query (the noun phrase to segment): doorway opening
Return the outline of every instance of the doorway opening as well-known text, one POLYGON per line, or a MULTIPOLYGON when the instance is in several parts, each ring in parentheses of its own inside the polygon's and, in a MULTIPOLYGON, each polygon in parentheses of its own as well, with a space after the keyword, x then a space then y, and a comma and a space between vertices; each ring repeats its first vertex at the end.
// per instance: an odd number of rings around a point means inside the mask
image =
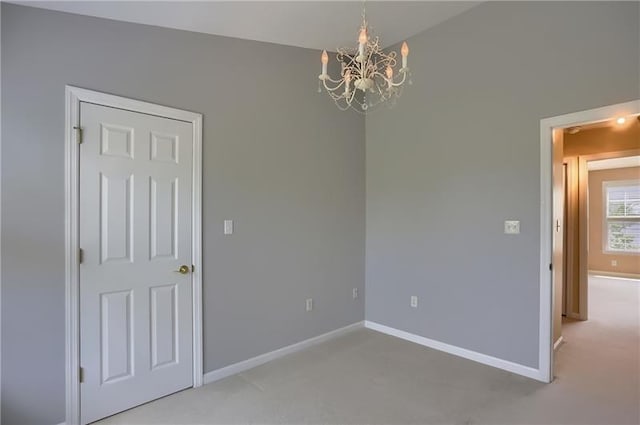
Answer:
POLYGON ((588 179, 588 160, 621 158, 640 154, 637 139, 630 138, 624 148, 610 149, 605 157, 577 158, 564 158, 564 144, 567 137, 579 134, 584 129, 591 129, 640 125, 637 120, 640 113, 640 100, 633 101, 541 120, 541 200, 540 299, 539 368, 541 381, 552 382, 554 375, 554 349, 562 344, 562 314, 571 319, 582 320, 587 319, 588 299, 588 248, 586 244, 575 244, 581 234, 586 242, 588 234, 588 179), (571 172, 572 168, 582 172, 583 180, 581 185, 576 174, 571 172), (585 215, 581 221, 579 215, 571 215, 572 211, 583 211, 585 215))
POLYGON ((554 330, 554 349, 558 349, 561 343, 589 332, 590 325, 584 326, 579 323, 592 319, 599 323, 607 323, 608 328, 625 327, 624 311, 637 309, 634 299, 624 296, 625 291, 633 291, 640 273, 640 120, 632 116, 591 124, 567 128, 563 130, 564 205, 563 255, 562 314, 553 316, 556 323, 554 330), (623 277, 631 280, 609 279, 613 277, 623 277), (611 320, 617 316, 619 321, 611 320))

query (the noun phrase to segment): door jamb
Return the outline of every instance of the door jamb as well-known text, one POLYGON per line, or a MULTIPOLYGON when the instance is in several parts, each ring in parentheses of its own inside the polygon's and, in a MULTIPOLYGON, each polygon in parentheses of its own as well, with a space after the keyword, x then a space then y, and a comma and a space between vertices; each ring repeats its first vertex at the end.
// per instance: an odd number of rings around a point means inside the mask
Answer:
POLYGON ((640 115, 640 99, 632 101, 543 119, 540 122, 540 195, 540 255, 539 346, 539 379, 545 382, 551 382, 553 378, 553 352, 552 329, 553 324, 552 309, 553 304, 552 271, 548 268, 552 261, 552 210, 553 206, 552 183, 552 133, 554 128, 563 128, 605 121, 617 116, 640 115))
POLYGON ((192 274, 193 296, 193 387, 203 386, 203 343, 202 274, 202 115, 197 113, 126 98, 67 85, 65 89, 65 337, 65 390, 66 402, 65 413, 67 425, 75 425, 80 423, 80 414, 79 349, 80 345, 79 326, 79 160, 79 146, 74 128, 79 126, 80 102, 86 102, 184 121, 192 124, 193 130, 192 262, 195 268, 192 274))
POLYGON ((574 308, 576 301, 573 296, 572 285, 576 277, 574 271, 576 263, 575 258, 576 254, 575 249, 574 242, 576 231, 576 223, 577 211, 579 207, 577 204, 578 193, 577 186, 577 177, 578 162, 577 157, 569 157, 564 159, 564 164, 567 168, 567 180, 564 230, 565 230, 567 243, 563 246, 567 260, 563 266, 566 266, 565 275, 565 288, 564 299, 566 308, 565 315, 572 318, 577 318, 574 312, 574 308))

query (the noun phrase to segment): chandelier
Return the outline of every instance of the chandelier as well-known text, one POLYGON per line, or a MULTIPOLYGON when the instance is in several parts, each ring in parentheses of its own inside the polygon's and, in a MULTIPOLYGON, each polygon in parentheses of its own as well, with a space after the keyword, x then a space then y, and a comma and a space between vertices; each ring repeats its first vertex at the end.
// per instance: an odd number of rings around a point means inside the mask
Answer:
POLYGON ((327 72, 329 57, 327 51, 323 51, 321 56, 322 72, 319 76, 318 92, 322 92, 322 86, 341 110, 352 109, 363 114, 375 107, 384 103, 393 106, 402 92, 403 86, 408 77, 408 84, 412 84, 410 73, 407 65, 409 49, 407 43, 403 42, 400 52, 402 57, 401 66, 397 73, 393 70, 397 67, 397 55, 395 51, 387 53, 381 47, 379 38, 372 35, 366 18, 366 11, 363 5, 362 22, 359 35, 357 48, 342 47, 337 49, 336 58, 341 67, 340 79, 333 79, 327 72))

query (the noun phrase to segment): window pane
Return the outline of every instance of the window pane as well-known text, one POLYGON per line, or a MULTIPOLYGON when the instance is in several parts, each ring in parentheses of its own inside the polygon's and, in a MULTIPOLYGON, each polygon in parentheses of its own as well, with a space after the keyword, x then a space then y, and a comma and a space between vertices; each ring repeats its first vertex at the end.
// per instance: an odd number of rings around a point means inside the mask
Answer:
POLYGON ((626 216, 625 202, 623 201, 611 201, 610 199, 608 206, 608 216, 611 217, 622 217, 626 216))
POLYGON ((617 186, 618 185, 611 184, 606 186, 607 208, 606 207, 607 217, 636 217, 640 216, 640 182, 637 184, 628 184, 617 186))
POLYGON ((634 252, 640 252, 640 222, 632 222, 610 221, 608 223, 608 249, 610 250, 634 252))
POLYGON ((614 200, 621 200, 627 198, 640 198, 640 184, 628 184, 623 186, 608 186, 607 190, 609 195, 609 199, 614 200))
POLYGON ((617 200, 624 200, 625 198, 625 193, 627 188, 623 186, 610 186, 607 188, 608 198, 610 201, 617 200))

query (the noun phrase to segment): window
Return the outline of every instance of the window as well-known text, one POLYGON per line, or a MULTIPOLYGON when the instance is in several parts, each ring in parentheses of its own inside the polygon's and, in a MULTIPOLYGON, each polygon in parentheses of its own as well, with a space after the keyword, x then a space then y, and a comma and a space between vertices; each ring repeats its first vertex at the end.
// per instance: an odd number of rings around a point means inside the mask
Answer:
POLYGON ((605 240, 605 251, 611 251, 635 253, 640 253, 640 181, 617 181, 613 182, 604 182, 605 202, 605 226, 607 234, 605 240))

